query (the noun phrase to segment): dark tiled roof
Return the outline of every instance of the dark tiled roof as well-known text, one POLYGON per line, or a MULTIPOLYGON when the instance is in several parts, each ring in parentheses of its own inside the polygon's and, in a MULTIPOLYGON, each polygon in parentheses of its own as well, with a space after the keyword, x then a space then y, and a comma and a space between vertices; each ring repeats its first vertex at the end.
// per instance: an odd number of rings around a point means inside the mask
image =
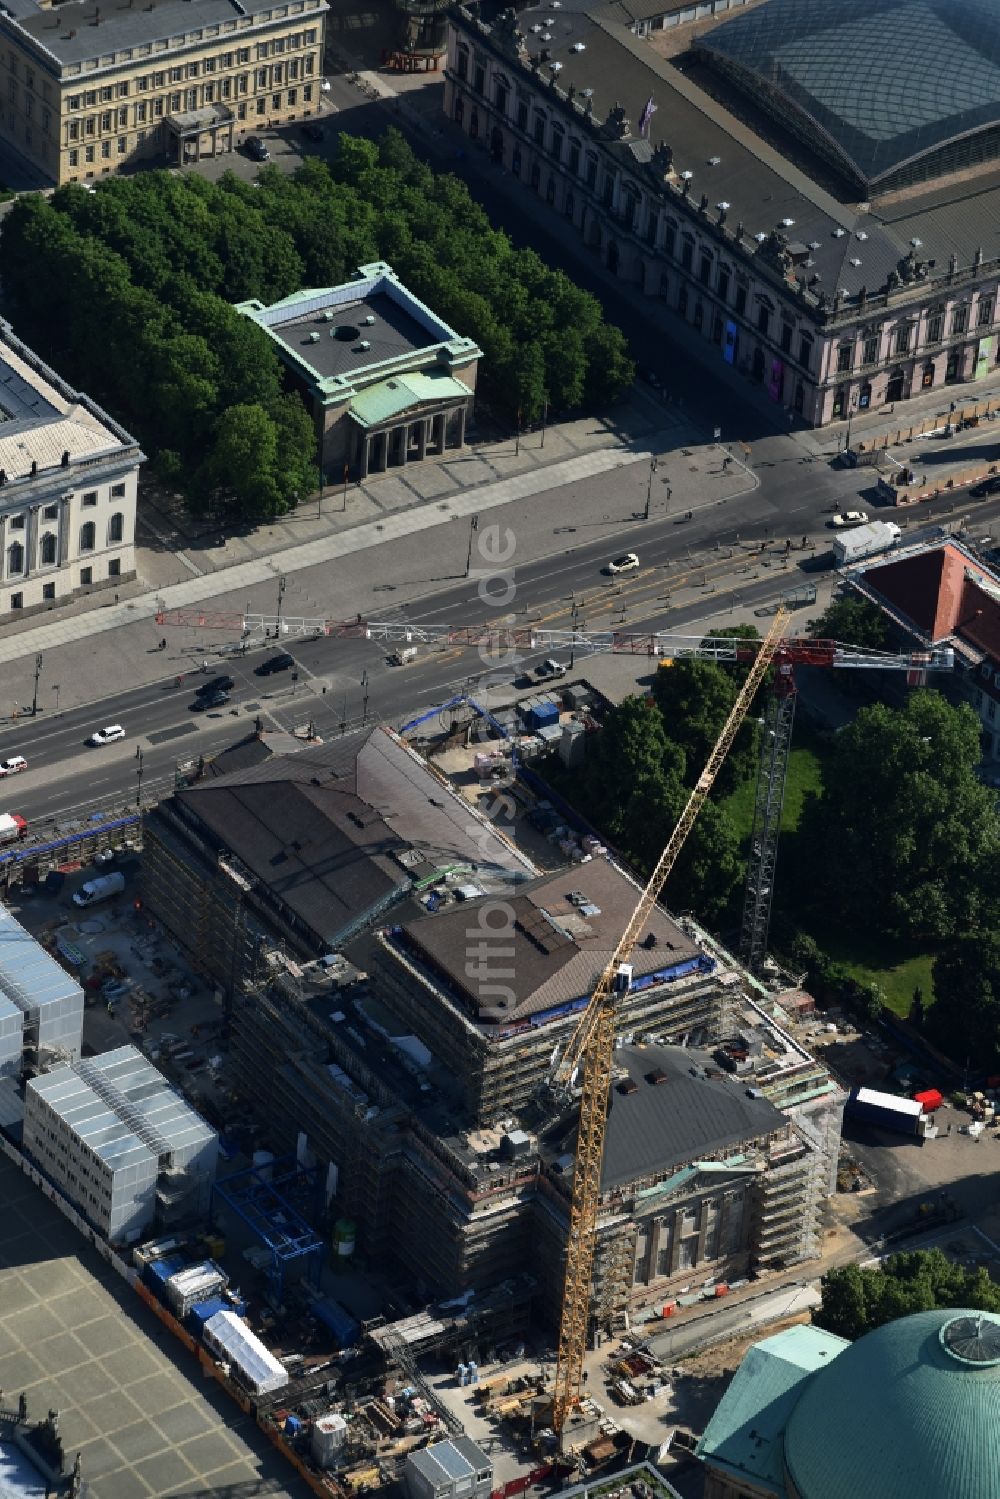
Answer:
POLYGON ((617 1050, 615 1062, 625 1067, 636 1087, 634 1092, 622 1092, 617 1084, 612 1089, 602 1173, 602 1189, 607 1190, 729 1151, 737 1154, 740 1144, 780 1131, 786 1125, 783 1115, 766 1099, 747 1096, 747 1084, 728 1077, 717 1078, 704 1076, 704 1066, 710 1059, 686 1049, 653 1046, 617 1050), (659 1071, 666 1080, 656 1083, 648 1079, 659 1071))
MULTIPOLYGON (((538 881, 504 900, 512 926, 492 937, 480 925, 478 911, 490 901, 471 901, 404 925, 406 940, 432 962, 480 1019, 491 1022, 516 1020, 589 995, 597 978, 611 956, 639 897, 639 889, 609 861, 597 859, 538 881), (480 941, 493 944, 493 956, 481 964, 475 955, 480 941), (501 1003, 496 995, 500 985, 513 989, 513 1003, 501 1003), (587 911, 568 898, 578 891, 596 911, 587 911), (505 948, 514 949, 509 956, 501 956, 505 948)), ((637 979, 695 956, 699 949, 665 912, 656 908, 631 959, 637 979), (642 945, 648 934, 656 937, 655 946, 642 945)), ((491 917, 495 928, 503 922, 491 917)))
POLYGON ((409 890, 408 876, 391 856, 406 845, 366 803, 347 791, 274 777, 270 780, 244 781, 237 776, 178 793, 178 800, 254 875, 267 890, 316 936, 321 945, 333 946, 358 921, 366 918, 396 891, 409 890))

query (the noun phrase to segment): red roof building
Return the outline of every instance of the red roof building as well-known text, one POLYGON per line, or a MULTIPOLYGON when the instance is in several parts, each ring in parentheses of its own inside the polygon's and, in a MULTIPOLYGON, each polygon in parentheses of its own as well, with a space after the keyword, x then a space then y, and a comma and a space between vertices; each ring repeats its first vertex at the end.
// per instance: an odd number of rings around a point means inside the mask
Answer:
POLYGON ((1000 762, 1000 575, 955 540, 932 542, 898 554, 892 561, 875 564, 851 576, 852 585, 879 606, 898 627, 924 644, 950 644, 956 652, 956 678, 966 686, 968 699, 979 715, 983 729, 983 760, 1000 762))

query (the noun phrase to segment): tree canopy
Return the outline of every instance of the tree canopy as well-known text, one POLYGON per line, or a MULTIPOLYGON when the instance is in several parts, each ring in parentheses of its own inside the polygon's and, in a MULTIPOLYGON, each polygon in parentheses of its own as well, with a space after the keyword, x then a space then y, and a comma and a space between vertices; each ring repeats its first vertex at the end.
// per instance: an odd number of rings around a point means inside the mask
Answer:
POLYGON ((227 174, 216 184, 193 174, 149 173, 109 179, 94 193, 72 184, 49 197, 21 197, 2 224, 4 289, 23 337, 122 420, 194 506, 229 504, 254 517, 281 513, 312 490, 318 477, 313 428, 300 398, 285 394, 285 376, 269 338, 231 305, 254 298, 268 304, 306 285, 325 286, 348 280, 360 265, 384 258, 418 297, 483 351, 481 389, 510 420, 534 421, 547 400, 555 411, 606 403, 624 390, 634 373, 623 335, 604 322, 599 302, 528 249, 516 249, 454 176, 433 174, 393 130, 377 142, 341 134, 332 165, 310 157, 292 177, 265 166, 254 185, 227 174))
POLYGON ((814 1313, 814 1323, 850 1341, 901 1316, 937 1308, 965 1308, 1000 1313, 1000 1286, 994 1283, 985 1267, 969 1268, 953 1263, 938 1249, 894 1254, 879 1268, 862 1268, 854 1264, 830 1272, 822 1278, 821 1307, 814 1313))
POLYGON ((846 593, 834 598, 821 616, 809 623, 810 635, 820 639, 832 640, 870 650, 885 650, 887 643, 887 621, 881 610, 868 600, 859 596, 846 593))
POLYGON ((994 924, 1000 892, 1000 827, 996 818, 995 794, 980 784, 973 772, 980 756, 978 721, 969 706, 953 707, 935 690, 912 692, 901 710, 879 704, 861 709, 853 723, 837 735, 833 753, 826 767, 824 797, 810 804, 800 825, 814 841, 817 896, 833 904, 840 920, 853 920, 900 938, 943 940, 962 930, 994 924))
POLYGON ((936 959, 933 968, 935 1003, 926 1014, 926 1027, 932 1038, 956 1060, 974 1059, 977 1065, 995 1066, 1000 1056, 1000 932, 989 930, 963 935, 943 949, 936 959))

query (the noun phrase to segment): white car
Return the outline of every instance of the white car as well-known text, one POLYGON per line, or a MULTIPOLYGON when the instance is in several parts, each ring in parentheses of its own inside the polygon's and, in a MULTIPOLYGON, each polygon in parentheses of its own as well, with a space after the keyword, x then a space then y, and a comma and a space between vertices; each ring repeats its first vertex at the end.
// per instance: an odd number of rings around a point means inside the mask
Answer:
POLYGON ((831 525, 835 528, 841 528, 858 525, 866 524, 870 518, 866 512, 859 510, 835 513, 831 520, 831 525))
POLYGON ((640 565, 638 556, 634 553, 628 552, 617 557, 607 564, 606 572, 612 575, 637 570, 640 565))
POLYGON ((96 746, 101 746, 125 739, 126 735, 124 727, 118 724, 112 724, 95 731, 91 736, 90 743, 96 746))
POLYGON ((4 777, 27 770, 28 766, 27 760, 22 756, 13 756, 0 762, 0 777, 4 777))

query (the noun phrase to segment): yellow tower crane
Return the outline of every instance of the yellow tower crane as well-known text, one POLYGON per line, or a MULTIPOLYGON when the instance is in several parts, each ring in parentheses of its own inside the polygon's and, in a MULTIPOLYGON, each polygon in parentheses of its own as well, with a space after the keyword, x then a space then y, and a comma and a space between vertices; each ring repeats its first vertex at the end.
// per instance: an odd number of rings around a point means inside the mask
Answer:
POLYGON ((568 1083, 582 1067, 582 1089, 554 1394, 552 1424, 561 1433, 568 1414, 579 1400, 588 1332, 601 1179, 616 1030, 616 1000, 628 989, 631 977, 629 960, 679 853, 698 816, 771 661, 788 618, 788 611, 778 610, 708 760, 595 989, 556 1071, 555 1084, 568 1083))

